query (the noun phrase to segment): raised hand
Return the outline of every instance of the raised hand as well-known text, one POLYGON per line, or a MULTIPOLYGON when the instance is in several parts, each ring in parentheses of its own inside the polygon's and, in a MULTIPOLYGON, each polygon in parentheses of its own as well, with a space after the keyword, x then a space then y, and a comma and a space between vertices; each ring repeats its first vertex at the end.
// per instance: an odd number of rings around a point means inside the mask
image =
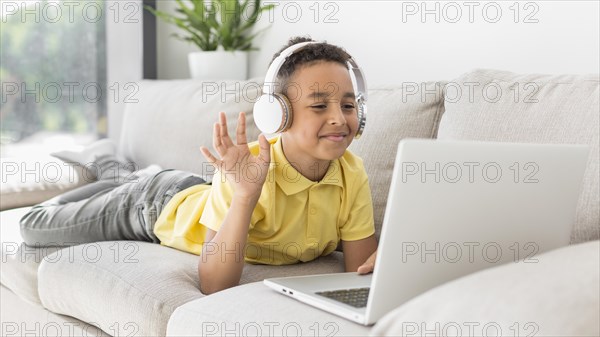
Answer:
POLYGON ((240 112, 236 132, 236 144, 234 144, 228 133, 226 116, 224 112, 220 112, 219 117, 219 122, 214 124, 213 135, 213 147, 221 159, 217 159, 206 147, 201 147, 200 150, 207 160, 225 175, 227 181, 233 186, 235 194, 241 197, 254 198, 258 199, 267 176, 270 162, 270 144, 262 133, 259 137, 259 155, 255 157, 250 153, 247 142, 246 131, 246 120, 244 112, 240 112))

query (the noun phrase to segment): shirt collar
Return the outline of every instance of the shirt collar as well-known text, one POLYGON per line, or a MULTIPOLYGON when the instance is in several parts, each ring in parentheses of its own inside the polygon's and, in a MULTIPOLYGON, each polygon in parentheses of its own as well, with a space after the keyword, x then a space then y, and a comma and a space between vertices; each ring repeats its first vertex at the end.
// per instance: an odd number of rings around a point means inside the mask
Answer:
POLYGON ((283 152, 281 137, 280 135, 272 147, 272 163, 276 163, 274 169, 275 177, 275 181, 286 195, 292 195, 300 192, 315 185, 335 185, 343 188, 343 176, 341 168, 340 160, 336 159, 331 162, 327 171, 323 179, 318 182, 311 181, 298 172, 288 161, 283 152))

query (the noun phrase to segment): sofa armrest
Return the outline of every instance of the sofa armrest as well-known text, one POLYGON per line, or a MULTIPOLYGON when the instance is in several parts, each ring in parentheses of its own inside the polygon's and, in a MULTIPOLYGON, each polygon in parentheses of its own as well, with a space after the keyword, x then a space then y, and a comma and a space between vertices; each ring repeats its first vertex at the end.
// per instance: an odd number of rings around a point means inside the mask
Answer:
POLYGON ((414 336, 433 335, 506 336, 600 336, 600 291, 599 287, 600 251, 600 240, 569 246, 534 256, 526 262, 520 261, 496 267, 475 273, 437 287, 419 296, 399 307, 382 318, 373 329, 373 335, 414 336))
POLYGON ((266 286, 261 282, 254 282, 225 290, 187 303, 177 308, 170 317, 167 329, 167 336, 223 336, 227 335, 248 336, 364 336, 368 335, 370 327, 360 325, 295 300, 274 291, 266 286))
POLYGON ((4 210, 34 205, 54 197, 65 192, 93 181, 95 178, 86 171, 82 166, 70 164, 53 157, 48 156, 34 158, 30 157, 26 158, 10 157, 0 159, 2 170, 2 182, 0 189, 0 210, 4 210))

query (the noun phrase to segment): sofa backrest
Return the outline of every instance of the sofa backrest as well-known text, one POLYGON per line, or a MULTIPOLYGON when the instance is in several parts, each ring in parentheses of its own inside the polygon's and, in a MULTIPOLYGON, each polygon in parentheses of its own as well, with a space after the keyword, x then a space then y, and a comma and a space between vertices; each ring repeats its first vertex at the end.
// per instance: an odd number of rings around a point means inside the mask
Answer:
POLYGON ((254 123, 252 112, 253 105, 259 94, 262 83, 252 79, 244 82, 234 81, 205 82, 194 80, 147 80, 139 82, 139 90, 135 97, 137 101, 133 103, 127 103, 124 112, 122 130, 119 145, 119 152, 140 167, 145 167, 151 164, 157 164, 164 168, 172 168, 196 173, 208 180, 212 179, 212 170, 198 148, 202 145, 206 146, 214 153, 212 146, 213 125, 218 119, 218 112, 225 111, 229 122, 228 127, 230 134, 235 135, 237 116, 241 110, 247 113, 247 136, 249 140, 257 139, 259 132, 254 123))
MULTIPOLYGON (((377 236, 379 236, 385 210, 398 142, 404 137, 546 143, 566 143, 589 144, 591 149, 584 185, 577 212, 577 218, 572 237, 572 243, 598 239, 600 230, 598 166, 599 123, 598 76, 555 75, 520 75, 495 70, 476 70, 449 82, 404 83, 392 86, 370 86, 369 93, 367 123, 364 135, 349 148, 363 159, 371 187, 377 236)), ((199 145, 205 145, 212 149, 212 128, 219 111, 225 111, 230 122, 229 133, 235 134, 235 121, 239 111, 247 112, 247 132, 249 140, 255 140, 259 133, 253 122, 252 109, 263 81, 257 78, 246 81, 203 82, 191 80, 159 81, 140 81, 137 103, 130 103, 126 106, 119 149, 121 153, 142 167, 152 164, 198 173, 209 181, 212 170, 199 151, 199 145)))
POLYGON ((377 86, 370 88, 368 95, 368 110, 365 130, 360 139, 354 141, 348 149, 361 157, 368 175, 372 194, 376 235, 379 238, 387 201, 398 144, 402 138, 435 138, 439 122, 444 110, 442 93, 444 82, 427 82, 423 83, 407 83, 396 86, 377 86))
MULTIPOLYGON (((244 82, 227 81, 221 82, 203 82, 191 80, 151 81, 140 81, 136 103, 128 103, 125 109, 119 147, 119 152, 140 167, 157 164, 164 168, 172 168, 194 172, 210 180, 212 170, 199 150, 201 144, 212 150, 212 131, 219 111, 227 112, 229 134, 235 135, 236 116, 241 110, 247 113, 247 133, 249 141, 256 140, 259 132, 253 121, 252 109, 262 84, 262 79, 252 79, 244 82)), ((370 182, 374 207, 374 214, 377 237, 381 229, 398 142, 405 137, 434 138, 439 120, 443 111, 442 83, 431 82, 424 84, 411 83, 399 86, 382 86, 370 88, 369 93, 367 123, 364 135, 349 148, 363 159, 370 182)))
POLYGON ((582 191, 578 204, 575 222, 571 238, 573 243, 600 239, 599 196, 599 116, 600 112, 599 99, 599 75, 545 75, 533 74, 523 75, 494 70, 475 70, 449 82, 445 88, 445 112, 440 122, 437 138, 442 139, 545 143, 588 144, 590 151, 582 191))

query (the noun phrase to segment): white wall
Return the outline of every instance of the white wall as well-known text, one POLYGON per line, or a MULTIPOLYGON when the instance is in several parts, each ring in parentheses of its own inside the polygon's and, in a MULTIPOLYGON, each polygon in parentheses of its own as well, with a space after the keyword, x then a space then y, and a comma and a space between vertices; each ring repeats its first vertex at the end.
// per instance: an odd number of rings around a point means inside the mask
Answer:
MULTIPOLYGON (((340 45, 353 55, 364 70, 370 85, 430 80, 449 80, 474 68, 493 68, 526 73, 598 73, 600 60, 599 49, 599 1, 466 1, 462 2, 434 1, 267 1, 262 3, 280 3, 270 15, 264 13, 256 29, 272 24, 255 42, 261 51, 251 53, 249 77, 262 77, 273 54, 292 36, 309 34, 312 38, 340 45), (423 19, 421 9, 432 10, 423 19), (462 11, 462 16, 457 16, 457 7, 462 11), (496 15, 497 7, 502 11, 496 15)), ((196 48, 168 36, 179 30, 160 21, 158 28, 158 74, 160 79, 188 78, 187 53, 196 48)), ((159 9, 172 11, 175 6, 174 1, 158 1, 159 9)))
POLYGON ((105 5, 107 17, 106 21, 107 75, 107 92, 108 126, 109 138, 118 141, 120 137, 123 113, 125 101, 135 96, 136 82, 143 78, 143 36, 141 0, 133 1, 108 1, 105 5))
MULTIPOLYGON (((172 25, 164 23, 161 19, 157 18, 157 55, 158 79, 178 79, 190 77, 188 67, 187 54, 192 51, 198 51, 198 48, 190 44, 178 40, 171 35, 175 33, 183 35, 183 31, 172 25)), ((163 11, 175 14, 176 2, 171 0, 165 1, 158 0, 157 3, 157 9, 163 11)))

